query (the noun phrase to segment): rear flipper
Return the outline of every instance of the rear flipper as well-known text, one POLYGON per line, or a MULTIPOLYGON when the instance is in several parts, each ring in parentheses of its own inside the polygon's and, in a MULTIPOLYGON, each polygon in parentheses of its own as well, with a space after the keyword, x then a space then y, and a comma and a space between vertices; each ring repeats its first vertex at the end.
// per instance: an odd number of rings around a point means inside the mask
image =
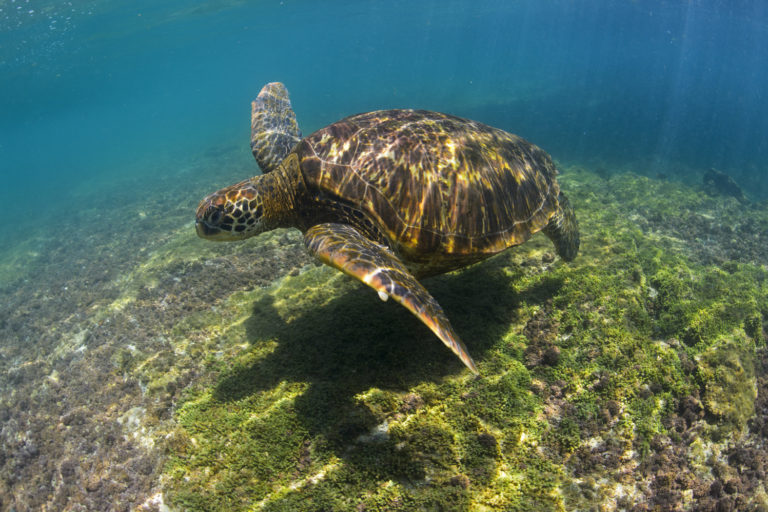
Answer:
POLYGON ((301 139, 301 133, 296 120, 295 114, 292 109, 287 89, 282 83, 274 82, 264 86, 258 96, 252 103, 251 130, 251 147, 253 155, 264 173, 270 172, 276 168, 301 139))
POLYGON ((555 246, 558 255, 565 261, 572 261, 576 256, 578 252, 580 244, 580 238, 577 221, 574 211, 565 195, 561 192, 558 198, 560 208, 551 219, 549 223, 543 230, 546 235, 551 239, 555 246))
POLYGON ((395 256, 387 249, 366 238, 351 226, 347 225, 330 223, 313 226, 305 232, 305 243, 310 253, 326 264, 338 269, 377 290, 382 301, 391 297, 410 311, 435 333, 447 347, 451 349, 472 372, 478 373, 476 368, 464 345, 454 331, 440 305, 395 256))

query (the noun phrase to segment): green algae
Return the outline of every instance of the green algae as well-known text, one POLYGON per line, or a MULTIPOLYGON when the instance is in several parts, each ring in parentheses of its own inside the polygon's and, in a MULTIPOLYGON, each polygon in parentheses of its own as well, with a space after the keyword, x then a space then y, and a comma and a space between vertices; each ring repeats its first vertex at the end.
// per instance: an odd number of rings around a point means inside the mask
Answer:
MULTIPOLYGON (((185 430, 183 438, 196 446, 202 434, 213 446, 192 450, 186 445, 184 458, 173 458, 171 475, 179 475, 174 481, 180 485, 175 498, 183 507, 247 507, 257 501, 269 510, 315 507, 306 503, 307 486, 322 496, 316 509, 346 509, 354 506, 351 496, 373 509, 455 507, 463 508, 471 504, 470 478, 475 477, 491 482, 498 471, 498 442, 488 425, 496 422, 516 431, 518 441, 524 432, 541 430, 533 417, 535 400, 527 388, 529 373, 519 362, 508 359, 506 373, 492 379, 476 380, 460 372, 438 384, 418 378, 417 366, 402 360, 405 370, 376 372, 355 365, 366 352, 373 351, 376 359, 389 350, 392 340, 414 338, 417 322, 393 328, 399 309, 389 308, 389 317, 365 329, 364 317, 381 308, 378 298, 358 289, 343 277, 327 268, 311 268, 296 276, 287 277, 271 288, 238 294, 232 298, 232 311, 249 302, 256 313, 245 312, 246 321, 234 314, 233 325, 246 325, 246 331, 262 333, 265 343, 252 341, 254 347, 231 361, 214 388, 186 401, 177 414, 185 430), (298 312, 307 310, 305 300, 343 314, 319 314, 310 325, 298 312), (205 494, 205 501, 196 504, 192 488, 214 481, 230 482, 205 494), (374 332, 387 324, 394 335, 376 344, 374 332), (279 346, 297 338, 302 346, 288 352, 279 351, 279 346), (348 487, 341 497, 329 495, 325 487, 343 485, 348 487), (361 311, 354 312, 351 303, 362 302, 361 311), (236 479, 230 471, 233 466, 241 469, 236 479), (357 357, 345 357, 344 352, 352 350, 357 357), (210 454, 216 452, 219 462, 211 461, 210 454), (360 346, 361 335, 370 346, 360 346), (232 502, 232 496, 241 496, 241 502, 232 502), (258 350, 261 345, 271 346, 271 350, 258 350), (277 338, 277 347, 267 340, 277 338), (232 437, 245 437, 234 443, 232 437)), ((456 363, 424 329, 417 333, 426 353, 438 355, 439 369, 457 373, 456 363)), ((551 503, 554 479, 538 487, 524 485, 542 492, 541 499, 551 503)), ((409 359, 409 346, 399 346, 397 358, 409 359)), ((522 492, 506 483, 511 497, 522 492)), ((503 478, 513 478, 511 468, 503 478)), ((527 458, 538 458, 533 450, 527 458)))
POLYGON ((706 410, 718 418, 717 427, 728 431, 733 429, 742 430, 747 422, 754 414, 757 395, 755 368, 755 346, 752 340, 736 333, 735 335, 721 338, 700 355, 699 376, 705 389, 703 402, 706 410))
MULTIPOLYGON (((481 378, 470 376, 425 328, 395 304, 381 303, 373 293, 330 269, 310 265, 267 286, 236 292, 214 310, 194 314, 174 326, 170 343, 187 357, 201 358, 208 375, 186 390, 175 415, 178 427, 170 438, 165 493, 175 508, 187 510, 568 510, 639 499, 642 476, 630 483, 613 480, 619 467, 629 471, 649 457, 659 439, 679 439, 680 435, 669 427, 686 400, 700 396, 711 428, 699 430, 707 446, 715 446, 731 432, 744 432, 756 408, 755 358, 768 305, 767 268, 742 261, 715 265, 685 243, 674 226, 696 221, 712 209, 730 208, 684 184, 671 184, 629 174, 604 180, 587 171, 572 168, 562 181, 577 209, 583 236, 582 251, 574 264, 549 263, 550 243, 540 235, 522 247, 465 270, 427 281, 478 363, 481 378), (583 455, 597 448, 606 449, 613 466, 595 467, 583 464, 583 455)), ((129 371, 144 371, 152 389, 161 389, 170 379, 144 369, 127 355, 115 364, 129 371)))
POLYGON ((29 279, 5 309, 4 334, 35 341, 0 346, 0 376, 12 389, 1 399, 9 448, 0 480, 0 494, 16 494, 22 502, 63 510, 69 498, 97 510, 118 499, 136 504, 163 486, 171 510, 613 510, 645 503, 651 509, 728 508, 728 501, 739 510, 765 506, 765 396, 768 388, 765 328, 768 306, 765 230, 768 208, 705 195, 695 187, 627 174, 602 177, 573 167, 562 177, 563 186, 576 207, 583 234, 583 250, 572 265, 559 263, 544 236, 481 264, 424 283, 441 303, 480 367, 481 378, 472 377, 435 337, 405 310, 346 277, 306 258, 298 232, 276 231, 241 244, 211 245, 194 237, 186 201, 208 189, 161 194, 155 206, 171 209, 168 217, 152 218, 152 204, 133 205, 92 226, 88 244, 64 230, 60 242, 45 234, 14 247, 0 270, 0 280, 29 279), (113 239, 114 224, 128 218, 121 240, 113 239), (166 460, 160 479, 153 468, 166 460), (46 455, 30 460, 33 449, 46 455))

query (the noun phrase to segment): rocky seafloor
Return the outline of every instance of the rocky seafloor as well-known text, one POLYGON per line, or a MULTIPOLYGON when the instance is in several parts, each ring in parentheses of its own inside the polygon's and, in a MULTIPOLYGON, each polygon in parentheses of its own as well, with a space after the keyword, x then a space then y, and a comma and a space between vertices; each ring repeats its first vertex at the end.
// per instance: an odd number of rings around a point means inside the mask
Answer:
POLYGON ((481 376, 475 377, 423 326, 398 304, 380 302, 375 292, 307 257, 297 231, 279 230, 242 243, 216 244, 196 239, 191 219, 200 196, 254 171, 221 151, 114 184, 102 183, 77 195, 66 214, 9 239, 0 251, 0 510, 231 510, 306 511, 685 510, 716 511, 768 510, 768 354, 764 324, 768 315, 768 205, 713 194, 699 178, 684 184, 628 172, 615 174, 565 166, 560 181, 576 208, 582 233, 582 251, 572 264, 561 263, 543 234, 482 264, 426 281, 476 360, 481 376), (210 168, 230 168, 212 180, 210 168))

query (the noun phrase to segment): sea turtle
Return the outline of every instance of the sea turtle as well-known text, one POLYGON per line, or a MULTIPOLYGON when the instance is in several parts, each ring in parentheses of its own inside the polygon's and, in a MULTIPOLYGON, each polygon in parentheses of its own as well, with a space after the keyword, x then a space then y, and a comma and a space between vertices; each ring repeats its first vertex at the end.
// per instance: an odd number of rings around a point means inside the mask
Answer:
POLYGON ((533 234, 541 230, 552 240, 561 259, 571 261, 579 249, 579 234, 574 212, 555 179, 557 171, 550 157, 541 149, 519 137, 484 124, 441 113, 419 110, 385 110, 352 115, 302 138, 285 86, 280 83, 266 84, 252 105, 251 149, 263 173, 204 197, 196 212, 197 235, 210 240, 240 240, 278 227, 300 228, 308 251, 322 262, 336 268, 375 289, 383 301, 391 297, 419 318, 476 374, 476 367, 440 306, 417 279, 465 267, 527 240, 533 234))

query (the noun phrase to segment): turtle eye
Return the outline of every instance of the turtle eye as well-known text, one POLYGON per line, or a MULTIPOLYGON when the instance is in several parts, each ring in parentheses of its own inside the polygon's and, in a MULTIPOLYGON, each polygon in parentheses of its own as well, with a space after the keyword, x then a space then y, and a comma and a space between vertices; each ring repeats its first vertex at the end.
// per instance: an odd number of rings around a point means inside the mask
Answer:
POLYGON ((201 219, 210 224, 214 225, 218 224, 222 221, 223 213, 223 209, 219 206, 213 205, 209 205, 204 211, 202 215, 201 219))

